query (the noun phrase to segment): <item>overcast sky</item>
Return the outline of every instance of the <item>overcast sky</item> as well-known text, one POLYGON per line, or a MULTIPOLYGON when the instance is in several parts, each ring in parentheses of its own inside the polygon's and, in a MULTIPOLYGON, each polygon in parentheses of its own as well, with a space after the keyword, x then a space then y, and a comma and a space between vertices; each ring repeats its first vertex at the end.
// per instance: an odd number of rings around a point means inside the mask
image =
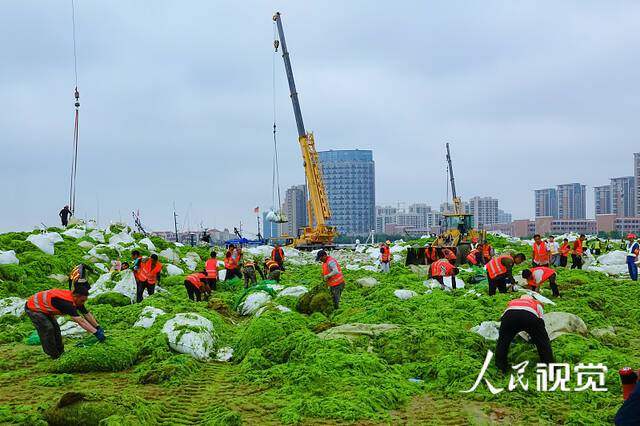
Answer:
MULTIPOLYGON (((425 202, 438 206, 446 197, 445 141, 451 143, 458 189, 464 200, 476 195, 498 197, 501 208, 520 218, 533 216, 533 189, 577 181, 590 186, 607 184, 610 177, 632 175, 632 153, 639 150, 640 2, 540 1, 401 1, 397 2, 347 1, 159 1, 148 2, 76 0, 79 86, 81 97, 77 214, 99 219, 102 224, 129 217, 138 208, 147 229, 171 230, 174 201, 182 228, 238 226, 254 229, 253 207, 270 208, 272 200, 273 11, 281 11, 307 130, 315 131, 317 149, 373 149, 376 166, 376 203, 425 202)), ((3 204, 0 231, 27 229, 39 224, 56 225, 58 212, 68 199, 73 127, 73 52, 70 1, 4 1, 0 21, 3 63, 0 67, 0 178, 3 204)), ((278 54, 275 67, 281 184, 282 189, 305 181, 282 60, 278 54)), ((593 189, 588 187, 589 211, 592 215, 593 189)))

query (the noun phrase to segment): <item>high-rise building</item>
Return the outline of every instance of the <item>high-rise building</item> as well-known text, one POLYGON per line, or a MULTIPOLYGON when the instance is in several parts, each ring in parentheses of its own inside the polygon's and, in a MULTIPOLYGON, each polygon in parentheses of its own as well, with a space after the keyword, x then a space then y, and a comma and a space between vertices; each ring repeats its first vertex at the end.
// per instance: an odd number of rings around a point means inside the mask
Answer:
POLYGON ((388 224, 397 224, 396 218, 398 210, 396 207, 388 206, 376 206, 376 214, 375 218, 376 222, 376 226, 375 227, 376 233, 385 233, 385 226, 388 224))
POLYGON ((332 215, 329 223, 337 228, 339 234, 352 235, 365 235, 375 228, 375 165, 372 150, 331 150, 318 152, 323 178, 328 196, 332 215))
POLYGON ((586 219, 586 186, 577 183, 558 185, 557 190, 558 219, 586 219))
POLYGON ((504 210, 498 209, 498 213, 497 217, 498 219, 497 223, 502 224, 508 224, 512 223, 512 215, 513 214, 509 213, 502 211, 504 210))
POLYGON ((594 195, 595 215, 612 214, 611 197, 611 185, 605 185, 603 186, 594 187, 594 195))
POLYGON ((640 153, 634 153, 634 165, 635 187, 635 214, 640 216, 640 153))
POLYGON ((487 225, 498 223, 498 200, 491 197, 483 197, 476 196, 468 200, 468 213, 473 215, 473 227, 481 228, 487 225))
POLYGON ((276 238, 280 236, 280 228, 278 223, 272 222, 267 219, 268 212, 266 211, 262 213, 262 232, 263 238, 267 239, 272 238, 276 238))
POLYGON ((558 205, 557 190, 553 188, 547 188, 545 189, 535 190, 535 217, 546 217, 550 216, 556 218, 558 217, 558 205))
POLYGON ((616 215, 618 217, 633 217, 635 214, 635 180, 634 176, 625 176, 627 177, 613 178, 611 180, 611 188, 610 192, 611 196, 611 213, 616 215))
POLYGON ((299 230, 307 225, 307 192, 306 185, 296 185, 287 189, 284 202, 282 208, 282 212, 287 216, 288 222, 280 224, 280 230, 282 234, 286 234, 292 236, 298 236, 299 230))

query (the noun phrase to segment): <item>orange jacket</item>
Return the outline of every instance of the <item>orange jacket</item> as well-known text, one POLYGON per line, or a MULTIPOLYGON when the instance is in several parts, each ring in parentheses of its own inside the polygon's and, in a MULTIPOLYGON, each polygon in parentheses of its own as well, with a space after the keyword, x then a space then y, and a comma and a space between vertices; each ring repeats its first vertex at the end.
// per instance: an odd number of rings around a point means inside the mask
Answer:
POLYGON ((454 267, 450 262, 441 259, 431 264, 431 277, 439 277, 452 276, 454 267))
POLYGON ((390 260, 391 255, 390 252, 390 248, 385 245, 383 247, 382 245, 382 250, 381 261, 385 263, 389 262, 390 260))
POLYGON ((201 288, 203 284, 201 280, 208 277, 201 273, 195 273, 186 277, 185 280, 186 281, 194 285, 195 287, 199 289, 201 288))
POLYGON ((474 249, 470 251, 466 258, 468 262, 472 264, 473 265, 477 265, 477 260, 476 255, 480 252, 476 249, 474 249))
POLYGON ((207 278, 213 278, 217 279, 218 275, 217 266, 218 266, 217 259, 215 258, 209 258, 205 263, 205 267, 207 274, 207 278))
POLYGON ((580 256, 582 255, 584 250, 583 248, 583 244, 582 240, 578 239, 574 241, 573 248, 573 253, 580 256))
POLYGON ((543 318, 543 311, 542 304, 538 300, 532 299, 522 299, 520 298, 512 300, 508 303, 507 308, 504 312, 511 310, 524 310, 529 312, 535 315, 539 318, 543 318))
POLYGON ((161 273, 163 265, 158 260, 153 268, 152 266, 152 259, 148 259, 147 261, 142 264, 141 268, 144 272, 144 274, 147 278, 147 284, 157 284, 157 276, 161 273))
POLYGON ((550 259, 549 258, 549 253, 547 250, 545 242, 541 240, 540 245, 534 242, 533 249, 533 261, 537 264, 548 264, 550 259))
POLYGON ((570 244, 568 243, 563 243, 560 247, 560 254, 565 257, 569 255, 571 249, 570 248, 570 244))
POLYGON ((507 268, 502 264, 502 260, 507 258, 513 260, 512 256, 508 255, 503 255, 496 257, 492 258, 486 265, 486 269, 488 274, 489 279, 493 279, 507 272, 507 268))
POLYGON ((35 294, 28 299, 26 305, 30 311, 42 313, 48 315, 62 315, 62 312, 53 307, 52 302, 52 298, 58 298, 70 302, 75 306, 72 290, 53 289, 51 290, 42 291, 35 294))
POLYGON ((278 253, 280 258, 283 263, 285 259, 285 257, 284 252, 281 246, 277 250, 277 252, 275 248, 272 251, 271 255, 271 259, 275 261, 276 259, 276 254, 278 253))
POLYGON ((328 262, 335 261, 338 269, 339 273, 335 275, 328 279, 327 284, 331 287, 339 285, 344 283, 344 278, 339 263, 335 259, 328 255, 326 261, 322 263, 322 272, 324 277, 330 273, 328 262))

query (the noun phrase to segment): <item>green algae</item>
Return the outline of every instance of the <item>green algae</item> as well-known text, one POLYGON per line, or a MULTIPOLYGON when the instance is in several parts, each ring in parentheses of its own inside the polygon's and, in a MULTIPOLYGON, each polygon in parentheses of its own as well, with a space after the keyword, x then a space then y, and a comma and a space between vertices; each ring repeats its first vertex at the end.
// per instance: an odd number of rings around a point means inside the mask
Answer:
POLYGON ((69 350, 55 362, 52 371, 58 373, 95 372, 103 371, 112 372, 125 370, 135 364, 139 357, 141 349, 137 344, 127 339, 114 337, 110 337, 103 343, 98 343, 94 345, 83 347, 77 347, 69 350))

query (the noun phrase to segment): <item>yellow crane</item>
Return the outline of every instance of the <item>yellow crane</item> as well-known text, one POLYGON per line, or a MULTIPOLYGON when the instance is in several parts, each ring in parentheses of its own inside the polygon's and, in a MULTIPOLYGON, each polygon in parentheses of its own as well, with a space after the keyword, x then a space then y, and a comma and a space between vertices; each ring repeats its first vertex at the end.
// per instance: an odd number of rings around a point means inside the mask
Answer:
POLYGON ((327 224, 331 216, 331 212, 315 145, 313 133, 306 131, 304 125, 293 74, 289 53, 287 49, 280 12, 275 12, 273 19, 277 26, 279 40, 274 40, 274 47, 277 51, 280 45, 290 92, 298 133, 298 141, 301 148, 308 192, 307 209, 308 224, 300 230, 299 236, 293 239, 294 247, 302 249, 312 249, 333 246, 333 239, 337 235, 336 228, 327 224))

